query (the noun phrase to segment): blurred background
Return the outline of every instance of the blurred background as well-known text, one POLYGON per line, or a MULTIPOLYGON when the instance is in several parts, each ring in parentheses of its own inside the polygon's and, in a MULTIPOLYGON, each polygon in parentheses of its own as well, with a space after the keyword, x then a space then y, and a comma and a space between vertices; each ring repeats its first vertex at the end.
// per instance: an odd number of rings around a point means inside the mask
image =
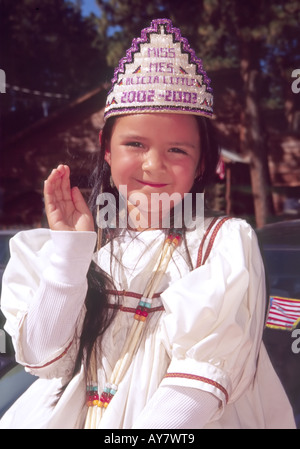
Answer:
POLYGON ((0 228, 43 226, 43 209, 42 186, 51 169, 59 163, 68 163, 71 167, 73 183, 79 185, 84 193, 89 194, 88 178, 98 147, 98 133, 101 128, 105 98, 115 66, 130 46, 132 38, 139 36, 142 28, 149 26, 152 18, 169 17, 195 49, 212 81, 215 97, 215 113, 213 122, 222 150, 222 159, 216 177, 216 185, 207 192, 210 205, 217 211, 245 217, 257 228, 274 221, 300 217, 300 170, 299 165, 300 143, 300 61, 299 40, 300 6, 298 0, 250 0, 243 2, 236 0, 198 0, 186 2, 175 0, 73 0, 0 0, 0 67, 1 71, 0 118, 0 228))

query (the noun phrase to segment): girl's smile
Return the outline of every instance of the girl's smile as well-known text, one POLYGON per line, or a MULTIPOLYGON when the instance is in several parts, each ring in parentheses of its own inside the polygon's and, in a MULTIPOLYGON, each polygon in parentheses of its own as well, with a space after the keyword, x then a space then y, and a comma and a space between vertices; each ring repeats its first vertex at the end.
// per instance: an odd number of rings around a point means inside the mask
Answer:
POLYGON ((155 188, 161 188, 167 186, 167 184, 161 183, 155 183, 146 181, 136 180, 139 182, 143 185, 145 185, 155 188))

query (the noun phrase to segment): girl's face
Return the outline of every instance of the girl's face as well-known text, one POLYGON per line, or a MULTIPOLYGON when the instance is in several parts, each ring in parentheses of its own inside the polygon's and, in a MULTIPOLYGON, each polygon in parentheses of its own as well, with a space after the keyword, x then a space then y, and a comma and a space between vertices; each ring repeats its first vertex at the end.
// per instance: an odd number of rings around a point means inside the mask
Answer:
POLYGON ((106 150, 105 159, 110 166, 112 178, 118 190, 122 184, 127 186, 127 198, 131 197, 138 193, 143 193, 148 200, 149 210, 152 203, 151 194, 156 193, 160 194, 164 192, 170 195, 177 193, 181 199, 192 188, 195 177, 199 175, 200 145, 200 138, 196 118, 191 115, 187 115, 159 113, 121 116, 114 123, 110 145, 106 150))

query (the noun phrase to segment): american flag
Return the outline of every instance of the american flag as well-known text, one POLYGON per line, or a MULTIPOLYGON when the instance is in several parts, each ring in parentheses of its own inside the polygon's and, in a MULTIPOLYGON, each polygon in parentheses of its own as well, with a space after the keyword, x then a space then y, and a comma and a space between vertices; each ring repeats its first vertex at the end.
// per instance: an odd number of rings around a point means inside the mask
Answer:
POLYGON ((270 328, 289 330, 291 330, 296 327, 300 320, 300 299, 295 299, 271 296, 270 299, 270 306, 266 322, 266 326, 270 328))

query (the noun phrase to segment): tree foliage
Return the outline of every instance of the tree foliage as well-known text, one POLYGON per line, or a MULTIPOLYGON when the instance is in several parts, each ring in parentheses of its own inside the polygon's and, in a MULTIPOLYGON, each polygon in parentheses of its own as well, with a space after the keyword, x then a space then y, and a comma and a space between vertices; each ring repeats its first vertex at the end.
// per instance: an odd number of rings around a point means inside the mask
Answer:
POLYGON ((103 43, 98 33, 97 27, 92 17, 84 18, 71 2, 60 0, 20 0, 16 1, 0 0, 0 31, 1 53, 0 68, 6 72, 6 81, 9 86, 16 86, 22 90, 15 90, 8 87, 7 94, 1 96, 2 131, 4 135, 15 131, 43 116, 42 105, 46 102, 49 113, 67 101, 77 97, 97 86, 104 80, 109 78, 105 56, 103 43), (61 97, 36 95, 36 91, 46 93, 61 94, 61 97), (21 89, 29 89, 29 93, 21 89))

